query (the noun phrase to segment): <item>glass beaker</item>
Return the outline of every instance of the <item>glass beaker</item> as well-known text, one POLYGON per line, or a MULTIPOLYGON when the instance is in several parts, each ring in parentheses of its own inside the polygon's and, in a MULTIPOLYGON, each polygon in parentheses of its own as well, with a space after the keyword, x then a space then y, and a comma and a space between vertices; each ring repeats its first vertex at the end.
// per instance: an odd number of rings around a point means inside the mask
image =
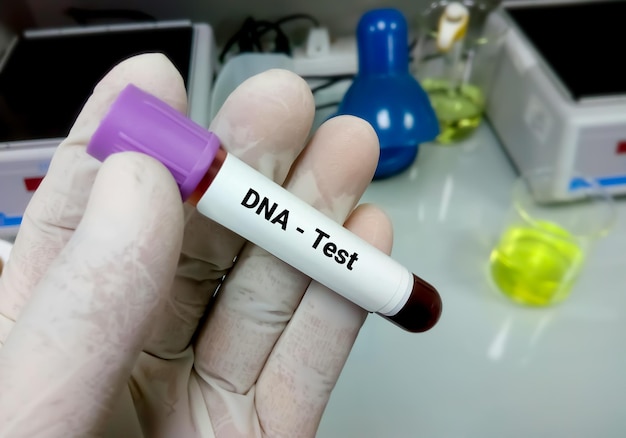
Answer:
POLYGON ((615 210, 612 199, 607 190, 591 178, 577 177, 578 186, 569 188, 576 196, 571 199, 556 201, 554 197, 557 171, 546 168, 526 172, 519 177, 513 187, 511 209, 498 243, 491 252, 489 265, 492 279, 500 290, 507 296, 518 303, 534 306, 544 306, 558 303, 568 297, 589 252, 592 243, 609 232, 615 221, 615 210))
POLYGON ((415 59, 413 73, 429 96, 440 125, 440 134, 435 141, 442 144, 448 144, 463 140, 471 135, 481 123, 491 80, 497 64, 499 55, 507 28, 503 20, 492 11, 499 6, 500 0, 462 0, 456 1, 436 0, 417 17, 418 39, 413 55, 415 59), (460 5, 467 15, 467 19, 452 40, 444 35, 443 21, 449 16, 451 8, 460 5))

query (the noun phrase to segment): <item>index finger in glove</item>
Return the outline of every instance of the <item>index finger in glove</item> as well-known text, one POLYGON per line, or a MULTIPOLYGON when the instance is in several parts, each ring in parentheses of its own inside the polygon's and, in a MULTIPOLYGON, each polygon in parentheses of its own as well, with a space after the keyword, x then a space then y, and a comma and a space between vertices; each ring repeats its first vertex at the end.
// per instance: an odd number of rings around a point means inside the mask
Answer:
POLYGON ((100 165, 95 159, 87 155, 85 147, 112 102, 128 83, 134 83, 150 93, 154 94, 179 110, 184 111, 186 107, 186 96, 182 78, 171 62, 161 54, 147 54, 131 58, 115 66, 98 84, 82 110, 68 136, 57 149, 48 172, 28 206, 13 249, 10 263, 5 268, 0 285, 0 319, 6 316, 4 333, 8 331, 6 321, 14 322, 31 295, 33 289, 70 238, 81 220, 89 198, 93 182, 100 165))
POLYGON ((137 153, 113 155, 104 163, 94 183, 90 198, 78 227, 35 287, 33 293, 0 352, 0 423, 6 436, 95 436, 110 412, 120 390, 127 381, 132 367, 154 322, 154 313, 158 299, 170 286, 174 275, 182 238, 183 215, 179 202, 180 192, 165 167, 153 159, 137 153))

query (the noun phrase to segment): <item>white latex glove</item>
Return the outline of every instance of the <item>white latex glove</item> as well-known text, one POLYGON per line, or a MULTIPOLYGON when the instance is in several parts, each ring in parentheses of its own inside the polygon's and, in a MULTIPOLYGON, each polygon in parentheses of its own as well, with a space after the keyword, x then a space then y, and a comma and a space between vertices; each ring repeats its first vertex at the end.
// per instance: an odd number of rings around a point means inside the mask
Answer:
MULTIPOLYGON (((159 54, 134 57, 115 67, 97 86, 53 160, 50 170, 28 208, 10 259, 0 279, 0 425, 0 437, 94 437, 108 430, 113 437, 241 437, 246 436, 313 437, 331 392, 367 313, 309 279, 289 266, 183 205, 173 179, 159 162, 137 153, 115 154, 102 165, 85 153, 86 144, 118 92, 130 81, 184 112, 186 103, 182 79, 171 63, 159 54)), ((250 79, 231 94, 211 126, 225 148, 347 227, 383 250, 390 251, 392 233, 388 218, 373 206, 354 207, 371 178, 378 158, 377 137, 368 124, 352 117, 336 117, 323 125, 304 148, 314 114, 314 101, 306 83, 289 72, 273 70, 250 79)))
POLYGON ((0 239, 0 275, 1 275, 4 265, 8 260, 12 247, 12 243, 9 242, 4 240, 0 239))

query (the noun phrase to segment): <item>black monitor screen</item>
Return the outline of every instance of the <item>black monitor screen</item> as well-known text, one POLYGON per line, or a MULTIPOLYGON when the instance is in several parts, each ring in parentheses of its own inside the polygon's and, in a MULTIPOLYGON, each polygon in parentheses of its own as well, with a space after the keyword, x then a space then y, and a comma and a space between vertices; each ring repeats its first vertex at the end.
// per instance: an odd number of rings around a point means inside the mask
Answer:
POLYGON ((626 2, 590 1, 586 3, 550 5, 527 7, 510 7, 506 10, 568 89, 575 99, 610 96, 626 94, 626 81, 623 66, 626 18, 626 2))
POLYGON ((0 74, 0 142, 57 138, 65 137, 84 103, 91 93, 96 83, 118 62, 133 55, 148 52, 160 52, 165 54, 180 71, 184 79, 188 80, 193 34, 192 24, 183 26, 65 35, 24 37, 19 39, 0 74))

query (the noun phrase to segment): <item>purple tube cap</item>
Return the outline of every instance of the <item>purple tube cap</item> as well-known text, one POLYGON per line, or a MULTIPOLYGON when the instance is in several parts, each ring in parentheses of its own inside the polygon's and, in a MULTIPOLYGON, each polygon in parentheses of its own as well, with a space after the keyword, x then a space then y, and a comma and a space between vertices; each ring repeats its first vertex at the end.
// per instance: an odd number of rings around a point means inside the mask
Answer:
POLYGON ((166 166, 177 182, 183 200, 187 199, 193 192, 207 172, 220 146, 220 141, 216 136, 154 96, 131 84, 122 90, 93 135, 86 152, 102 162, 110 155, 118 152, 133 151, 146 154, 156 159, 166 166))

